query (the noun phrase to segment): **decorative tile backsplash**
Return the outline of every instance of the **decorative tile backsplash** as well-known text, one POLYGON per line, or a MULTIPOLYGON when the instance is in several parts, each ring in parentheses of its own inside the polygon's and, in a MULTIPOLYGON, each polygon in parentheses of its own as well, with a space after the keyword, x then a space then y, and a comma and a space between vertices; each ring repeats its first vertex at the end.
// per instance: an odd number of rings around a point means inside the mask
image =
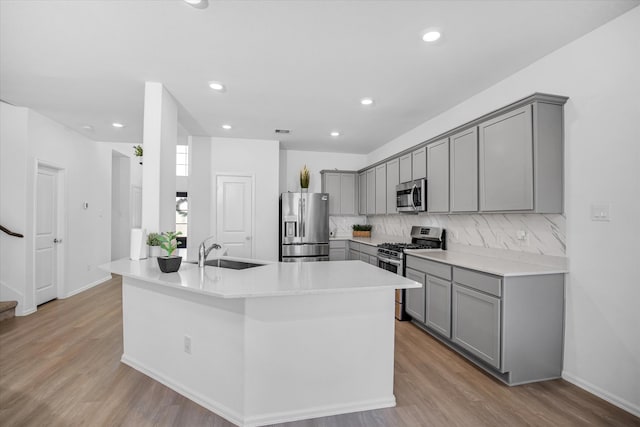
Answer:
POLYGON ((330 223, 329 228, 332 237, 339 236, 339 237, 350 236, 352 235, 352 225, 357 224, 368 224, 366 216, 329 216, 330 223))
MULTIPOLYGON (((410 233, 411 226, 438 226, 447 229, 447 244, 481 247, 493 249, 501 249, 553 256, 566 256, 566 218, 559 214, 478 214, 460 215, 432 214, 404 215, 369 216, 367 222, 373 225, 372 234, 404 237, 406 242, 410 233)), ((364 222, 364 217, 331 217, 330 224, 340 231, 338 235, 350 235, 351 224, 364 222)))

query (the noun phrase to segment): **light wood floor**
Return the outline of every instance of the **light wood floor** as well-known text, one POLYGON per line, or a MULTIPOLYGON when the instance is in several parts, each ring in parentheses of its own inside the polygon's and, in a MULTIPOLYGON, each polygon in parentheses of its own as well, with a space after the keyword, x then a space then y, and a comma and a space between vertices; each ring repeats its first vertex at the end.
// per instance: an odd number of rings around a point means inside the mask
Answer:
MULTIPOLYGON (((66 300, 54 301, 43 306, 33 315, 0 322, 0 425, 5 426, 216 426, 232 426, 228 422, 142 374, 120 363, 122 348, 121 280, 115 279, 66 300)), ((560 380, 509 388, 496 381, 408 322, 397 322, 395 384, 397 407, 285 424, 290 427, 439 426, 640 426, 639 419, 564 381, 560 380)))

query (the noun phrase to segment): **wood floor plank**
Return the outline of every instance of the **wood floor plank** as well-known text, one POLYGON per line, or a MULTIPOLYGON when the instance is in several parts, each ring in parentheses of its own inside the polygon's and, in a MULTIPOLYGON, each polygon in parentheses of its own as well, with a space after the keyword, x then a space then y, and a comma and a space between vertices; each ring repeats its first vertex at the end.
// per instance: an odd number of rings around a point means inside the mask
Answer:
MULTIPOLYGON (((116 276, 112 280, 68 299, 54 301, 39 307, 37 313, 0 322, 0 426, 144 426, 231 427, 232 424, 137 371, 121 363, 122 343, 121 279, 116 276)), ((392 408, 279 424, 288 427, 495 426, 640 426, 640 419, 563 380, 557 380, 508 388, 409 322, 396 322, 395 375, 394 390, 398 406, 392 408)))

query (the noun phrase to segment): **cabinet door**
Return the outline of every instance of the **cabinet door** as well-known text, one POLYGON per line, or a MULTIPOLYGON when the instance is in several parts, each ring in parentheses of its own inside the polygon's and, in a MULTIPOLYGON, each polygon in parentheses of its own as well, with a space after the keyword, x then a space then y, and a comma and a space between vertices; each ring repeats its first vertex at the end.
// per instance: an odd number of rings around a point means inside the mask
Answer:
POLYGON ((386 199, 387 195, 386 178, 386 164, 381 164, 375 168, 375 214, 386 214, 387 206, 386 199))
POLYGON ((412 153, 412 180, 426 178, 427 174, 426 147, 417 150, 412 153))
MULTIPOLYGON (((343 215, 356 215, 356 197, 355 174, 348 173, 340 174, 340 213, 343 215)), ((331 206, 331 200, 330 202, 330 208, 331 206)))
POLYGON ((329 194, 329 215, 339 215, 341 212, 341 173, 324 173, 324 187, 321 191, 329 194))
POLYGON ((360 252, 352 249, 350 250, 349 251, 349 260, 359 260, 360 258, 360 252))
POLYGON ((413 154, 409 153, 399 158, 399 165, 400 183, 404 183, 412 180, 412 155, 413 154))
POLYGON ((452 337, 451 336, 451 282, 432 276, 426 275, 426 325, 430 327, 448 338, 452 337))
POLYGON ((369 263, 369 255, 365 253, 361 252, 359 254, 359 260, 360 260, 366 263, 369 263))
POLYGON ((501 364, 500 355, 501 334, 500 321, 500 299, 465 287, 460 286, 454 283, 452 293, 452 340, 457 344, 491 365, 499 369, 501 364))
POLYGON ((376 266, 378 266, 378 260, 377 256, 369 255, 369 264, 376 266))
POLYGON ((375 214, 375 200, 376 192, 375 183, 376 185, 375 169, 371 169, 366 171, 366 214, 375 214))
POLYGON ((428 212, 449 212, 449 138, 427 145, 427 208, 428 212))
POLYGON ((532 123, 532 106, 529 105, 493 119, 479 125, 479 157, 480 211, 500 211, 533 210, 533 146, 532 123))
POLYGON ((344 248, 330 248, 329 253, 329 257, 330 261, 333 261, 346 260, 346 249, 344 248))
POLYGON ((387 196, 386 194, 387 201, 386 214, 392 214, 397 213, 396 202, 396 187, 399 183, 399 159, 395 159, 386 163, 387 169, 386 177, 387 183, 386 185, 387 189, 387 196))
POLYGON ((359 174, 358 180, 359 184, 359 198, 358 211, 360 215, 366 215, 367 211, 367 207, 366 203, 367 199, 367 189, 366 172, 362 172, 364 173, 359 174))
POLYGON ((451 212, 473 212, 478 210, 478 157, 477 126, 450 137, 450 188, 451 212))
POLYGON ((407 267, 405 277, 411 280, 421 283, 423 286, 420 288, 406 289, 405 298, 405 311, 415 320, 424 323, 425 319, 425 293, 426 275, 422 272, 408 268, 407 267))

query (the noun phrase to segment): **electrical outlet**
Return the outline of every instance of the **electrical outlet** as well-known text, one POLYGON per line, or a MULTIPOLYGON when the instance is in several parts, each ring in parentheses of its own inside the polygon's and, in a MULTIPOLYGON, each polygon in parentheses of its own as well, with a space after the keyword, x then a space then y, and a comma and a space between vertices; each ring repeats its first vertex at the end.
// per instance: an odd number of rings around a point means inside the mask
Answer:
POLYGON ((188 354, 191 354, 191 337, 187 335, 185 335, 184 338, 184 352, 188 354))

